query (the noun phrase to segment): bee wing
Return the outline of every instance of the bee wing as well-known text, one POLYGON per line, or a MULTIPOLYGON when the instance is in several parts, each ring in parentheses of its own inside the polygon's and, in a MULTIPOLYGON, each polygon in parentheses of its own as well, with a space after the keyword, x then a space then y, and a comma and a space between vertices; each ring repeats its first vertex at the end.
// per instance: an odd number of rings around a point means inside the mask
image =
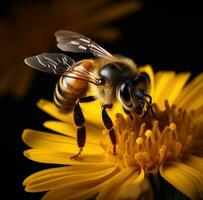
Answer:
POLYGON ((72 78, 86 81, 96 85, 98 85, 98 79, 94 76, 92 72, 85 69, 82 65, 82 63, 76 64, 75 64, 74 60, 64 54, 58 53, 43 53, 37 56, 29 57, 24 60, 27 65, 37 70, 56 75, 59 75, 72 78))
POLYGON ((64 54, 60 53, 42 53, 42 54, 31 57, 29 57, 24 60, 27 65, 35 69, 48 73, 56 75, 63 75, 63 73, 75 63, 74 60, 64 54))
POLYGON ((99 57, 112 57, 112 54, 111 54, 89 38, 85 36, 75 32, 64 30, 60 30, 55 33, 56 38, 58 43, 57 44, 58 48, 62 50, 63 51, 75 52, 88 53, 92 53, 94 56, 99 57))

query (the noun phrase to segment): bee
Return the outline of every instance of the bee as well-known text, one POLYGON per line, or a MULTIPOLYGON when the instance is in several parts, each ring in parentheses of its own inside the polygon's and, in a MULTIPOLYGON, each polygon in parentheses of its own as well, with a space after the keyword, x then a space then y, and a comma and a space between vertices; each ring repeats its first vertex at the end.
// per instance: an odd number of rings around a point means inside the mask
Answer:
POLYGON ((147 73, 143 72, 139 72, 136 65, 132 59, 123 56, 113 55, 89 38, 76 32, 62 30, 55 33, 57 41, 57 46, 60 50, 65 51, 79 53, 92 53, 96 58, 80 60, 81 61, 76 62, 68 56, 62 53, 44 53, 31 57, 25 58, 25 63, 29 66, 38 70, 55 75, 59 75, 61 76, 56 86, 54 94, 54 102, 61 112, 69 112, 73 111, 74 122, 77 128, 77 142, 79 150, 77 154, 70 158, 76 158, 81 154, 82 150, 85 145, 86 137, 85 119, 80 105, 81 103, 90 102, 98 99, 101 103, 102 108, 101 109, 102 119, 105 127, 108 131, 113 147, 112 151, 115 156, 116 152, 116 146, 117 142, 112 120, 109 115, 107 110, 113 107, 114 102, 118 100, 121 104, 126 114, 133 120, 133 116, 138 115, 144 117, 150 109, 153 115, 152 102, 152 98, 149 93, 150 85, 150 79, 147 73), (90 90, 93 96, 86 96, 88 90, 90 90))

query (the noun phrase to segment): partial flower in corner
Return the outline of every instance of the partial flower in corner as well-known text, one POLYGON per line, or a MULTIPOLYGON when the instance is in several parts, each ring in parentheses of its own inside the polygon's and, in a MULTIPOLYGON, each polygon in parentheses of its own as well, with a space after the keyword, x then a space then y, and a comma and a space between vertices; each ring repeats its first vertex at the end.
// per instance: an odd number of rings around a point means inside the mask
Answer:
POLYGON ((177 74, 172 71, 162 71, 154 74, 150 65, 139 69, 145 71, 150 75, 151 83, 151 95, 153 99, 155 116, 149 113, 142 121, 138 116, 134 123, 123 114, 121 108, 116 103, 111 113, 118 142, 116 155, 112 155, 112 145, 106 132, 103 127, 101 117, 99 102, 82 104, 87 123, 87 143, 81 156, 76 160, 69 158, 78 151, 76 143, 75 132, 76 132, 72 118, 72 114, 60 114, 52 103, 45 100, 40 100, 37 105, 43 110, 56 118, 58 121, 48 121, 44 123, 44 126, 57 133, 44 132, 33 130, 25 130, 23 134, 23 141, 32 148, 23 152, 27 158, 37 162, 57 164, 61 166, 37 172, 25 179, 24 184, 26 192, 40 192, 49 191, 41 198, 44 200, 61 200, 86 199, 96 194, 96 200, 116 199, 156 199, 161 196, 159 192, 164 191, 163 185, 156 180, 164 180, 167 184, 172 186, 189 198, 197 200, 203 198, 203 92, 203 75, 202 73, 186 85, 191 73, 183 73, 177 74))

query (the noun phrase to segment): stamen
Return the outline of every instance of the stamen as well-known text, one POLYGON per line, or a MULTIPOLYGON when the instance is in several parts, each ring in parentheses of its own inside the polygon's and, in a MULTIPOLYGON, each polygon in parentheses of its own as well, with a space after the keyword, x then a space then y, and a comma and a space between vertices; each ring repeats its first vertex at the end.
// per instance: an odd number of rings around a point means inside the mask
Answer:
POLYGON ((143 138, 140 137, 136 139, 136 143, 139 145, 142 145, 143 143, 143 138))
POLYGON ((159 153, 159 163, 158 161, 159 165, 164 162, 164 160, 166 157, 166 147, 164 144, 160 149, 158 153, 159 153))
POLYGON ((177 130, 176 129, 176 125, 173 123, 172 122, 169 126, 169 128, 173 131, 177 130))
POLYGON ((145 133, 145 135, 147 138, 151 138, 152 134, 152 131, 151 130, 147 130, 145 133))
POLYGON ((114 165, 121 169, 131 167, 138 169, 142 168, 146 173, 157 173, 161 165, 168 161, 174 161, 183 159, 185 154, 189 152, 193 144, 193 137, 198 134, 197 129, 192 120, 192 116, 194 112, 187 112, 181 108, 178 108, 174 105, 170 106, 168 102, 169 101, 165 101, 165 110, 161 111, 156 104, 152 106, 155 112, 156 120, 152 115, 148 115, 142 120, 136 115, 134 121, 130 120, 127 118, 125 119, 123 115, 117 113, 116 118, 115 127, 114 127, 117 139, 117 154, 112 156, 112 145, 109 139, 106 144, 102 143, 102 147, 105 151, 107 155, 106 158, 114 163, 114 165))
POLYGON ((142 123, 140 129, 139 133, 139 137, 143 137, 144 136, 145 124, 146 123, 142 123))
POLYGON ((177 140, 178 136, 177 137, 176 126, 174 123, 171 123, 169 126, 169 127, 171 131, 171 139, 172 141, 177 140))
POLYGON ((158 126, 158 121, 155 121, 153 125, 152 131, 153 133, 155 143, 159 142, 160 134, 160 132, 158 126))
POLYGON ((152 145, 152 139, 151 141, 152 131, 151 130, 147 130, 145 133, 146 139, 146 149, 148 150, 152 145))
POLYGON ((144 142, 143 138, 140 137, 136 139, 137 148, 135 149, 138 151, 142 151, 143 147, 144 149, 143 142, 144 142))
POLYGON ((179 154, 180 156, 181 151, 183 148, 182 144, 179 142, 177 142, 175 146, 175 157, 178 158, 179 154))

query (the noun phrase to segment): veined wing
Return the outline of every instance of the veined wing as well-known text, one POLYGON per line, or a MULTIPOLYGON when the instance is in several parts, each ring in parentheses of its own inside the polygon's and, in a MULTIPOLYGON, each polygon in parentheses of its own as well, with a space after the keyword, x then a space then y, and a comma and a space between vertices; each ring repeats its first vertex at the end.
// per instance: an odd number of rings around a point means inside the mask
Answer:
POLYGON ((64 72, 75 63, 73 59, 72 59, 66 55, 61 53, 42 53, 42 54, 30 57, 29 57, 24 60, 27 65, 35 69, 48 73, 56 75, 63 75, 64 72))
POLYGON ((29 66, 40 71, 41 71, 55 75, 59 75, 67 77, 86 81, 96 85, 99 85, 99 80, 94 76, 92 72, 88 70, 83 67, 83 62, 75 63, 74 60, 64 54, 58 53, 42 53, 42 54, 26 58, 25 63, 29 66))
POLYGON ((89 38, 85 36, 75 32, 65 30, 61 30, 56 32, 55 35, 58 43, 57 44, 58 48, 62 50, 63 51, 75 52, 88 53, 92 53, 94 56, 99 57, 112 57, 112 54, 111 54, 95 42, 93 41, 89 38))

